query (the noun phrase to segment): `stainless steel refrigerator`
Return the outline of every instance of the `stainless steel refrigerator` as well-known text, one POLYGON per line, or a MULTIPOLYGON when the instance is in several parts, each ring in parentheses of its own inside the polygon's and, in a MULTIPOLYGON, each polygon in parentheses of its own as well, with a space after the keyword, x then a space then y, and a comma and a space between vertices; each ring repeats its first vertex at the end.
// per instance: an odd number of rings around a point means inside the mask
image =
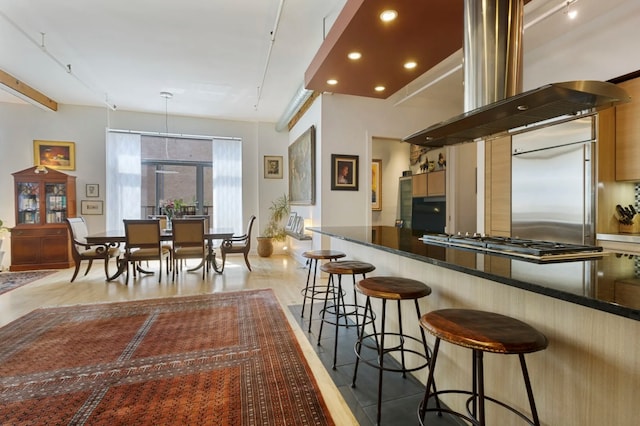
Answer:
POLYGON ((515 135, 512 140, 512 237, 582 244, 594 244, 595 240, 594 226, 595 208, 595 161, 592 161, 592 155, 595 151, 595 117, 591 116, 515 135))

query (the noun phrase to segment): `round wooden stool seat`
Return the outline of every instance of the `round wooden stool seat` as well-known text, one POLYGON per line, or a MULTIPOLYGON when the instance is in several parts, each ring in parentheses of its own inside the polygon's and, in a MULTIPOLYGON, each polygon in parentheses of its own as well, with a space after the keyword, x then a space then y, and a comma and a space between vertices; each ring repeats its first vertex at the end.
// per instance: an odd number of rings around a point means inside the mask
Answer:
POLYGON ((548 344, 547 338, 533 327, 517 319, 491 312, 465 309, 443 309, 424 314, 420 321, 423 328, 435 336, 450 343, 469 348, 489 352, 511 354, 530 353, 545 349, 548 344))
POLYGON ((369 317, 368 322, 364 312, 364 306, 358 303, 356 288, 356 275, 361 274, 364 280, 367 273, 375 270, 375 266, 369 263, 355 260, 335 260, 323 264, 320 269, 329 274, 327 288, 331 290, 326 292, 323 308, 321 310, 321 319, 317 343, 321 344, 323 329, 325 323, 334 327, 334 345, 333 364, 332 368, 336 370, 339 327, 348 327, 352 325, 348 319, 353 319, 355 323, 356 329, 374 321, 376 317, 369 317), (353 283, 353 298, 351 303, 345 303, 345 292, 342 286, 342 275, 351 275, 353 283))
POLYGON ((371 299, 381 299, 381 321, 378 329, 373 325, 371 330, 367 332, 363 326, 354 347, 356 359, 352 383, 352 387, 356 386, 358 368, 360 361, 378 370, 378 386, 376 424, 380 424, 382 414, 381 405, 382 401, 383 375, 384 371, 400 373, 406 378, 406 373, 417 371, 426 367, 430 360, 430 352, 427 345, 424 331, 417 324, 421 316, 418 300, 431 294, 431 288, 423 282, 413 279, 391 276, 377 276, 360 280, 356 285, 357 291, 366 296, 364 317, 367 322, 374 317, 371 299), (416 314, 416 327, 420 332, 420 338, 403 331, 402 301, 412 300, 414 305, 416 314), (396 327, 387 329, 386 321, 387 317, 387 301, 395 301, 397 308, 396 327), (407 363, 405 359, 408 354, 411 358, 411 363, 407 363))
POLYGON ((374 270, 375 270, 375 266, 369 263, 360 261, 350 260, 340 261, 326 263, 321 266, 321 270, 327 273, 334 274, 343 275, 350 274, 348 275, 365 274, 374 270))
POLYGON ((311 251, 306 251, 301 255, 306 258, 318 260, 333 260, 341 258, 346 257, 346 254, 342 252, 334 250, 313 250, 311 251))
POLYGON ((322 260, 328 260, 331 262, 341 258, 346 257, 346 254, 340 251, 334 250, 313 250, 309 251, 305 251, 302 256, 309 259, 309 266, 306 284, 302 290, 303 302, 301 314, 301 317, 304 317, 307 299, 310 301, 309 307, 310 313, 308 331, 311 332, 313 312, 313 302, 321 300, 325 300, 328 292, 333 292, 335 288, 324 285, 316 285, 316 277, 318 262, 322 260), (313 270, 313 279, 310 278, 313 270))
POLYGON ((422 282, 415 280, 406 278, 386 276, 371 277, 360 281, 356 284, 356 289, 363 294, 375 298, 397 300, 418 299, 429 295, 432 291, 430 287, 422 282))
POLYGON ((490 402, 510 411, 530 425, 539 426, 540 422, 538 415, 530 379, 524 355, 545 349, 548 345, 547 338, 533 327, 517 319, 496 313, 469 309, 441 309, 424 314, 420 319, 420 327, 436 337, 430 362, 430 368, 425 390, 425 394, 419 408, 419 423, 423 426, 426 412, 448 413, 467 421, 473 425, 482 426, 496 423, 487 421, 485 403, 490 402), (530 418, 523 412, 513 406, 485 394, 483 356, 484 352, 512 355, 516 355, 519 359, 523 378, 530 407, 530 418), (441 341, 443 341, 472 350, 472 390, 462 389, 432 390, 437 359, 441 341), (467 395, 466 413, 449 409, 445 407, 428 408, 428 400, 446 394, 467 395))

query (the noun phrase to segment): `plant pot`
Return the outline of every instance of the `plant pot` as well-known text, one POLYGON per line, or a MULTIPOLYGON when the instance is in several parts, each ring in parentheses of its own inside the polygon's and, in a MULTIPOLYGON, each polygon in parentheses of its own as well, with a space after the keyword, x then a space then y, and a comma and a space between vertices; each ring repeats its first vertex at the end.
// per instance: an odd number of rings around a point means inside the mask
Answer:
POLYGON ((258 244, 257 249, 258 255, 261 257, 268 257, 272 255, 273 251, 273 247, 272 238, 268 237, 257 237, 258 244))

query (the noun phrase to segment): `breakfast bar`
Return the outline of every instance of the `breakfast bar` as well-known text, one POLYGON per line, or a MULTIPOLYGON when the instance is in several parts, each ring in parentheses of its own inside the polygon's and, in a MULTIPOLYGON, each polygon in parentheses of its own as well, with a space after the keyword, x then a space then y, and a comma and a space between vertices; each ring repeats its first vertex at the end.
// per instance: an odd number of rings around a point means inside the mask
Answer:
MULTIPOLYGON (((634 394, 640 387, 640 260, 633 254, 609 252, 568 260, 537 260, 515 257, 507 253, 496 253, 422 242, 422 232, 395 227, 375 226, 371 227, 320 227, 311 229, 314 233, 314 246, 346 252, 347 258, 376 263, 375 275, 392 275, 421 280, 433 289, 432 295, 420 301, 422 313, 447 308, 480 309, 514 317, 534 326, 549 338, 548 350, 530 355, 528 362, 541 421, 545 425, 570 425, 601 424, 636 425, 634 394)), ((487 356, 486 361, 487 393, 526 411, 527 399, 523 391, 517 358, 487 356)), ((447 388, 464 388, 470 386, 468 353, 459 348, 449 347, 441 351, 436 379, 437 385, 447 388)), ((514 419, 496 408, 491 417, 499 424, 512 424, 514 419)), ((413 375, 425 384, 428 372, 422 369, 413 375)), ((406 318, 407 329, 413 328, 415 318, 406 318)), ((465 401, 454 401, 454 408, 460 409, 465 401)))

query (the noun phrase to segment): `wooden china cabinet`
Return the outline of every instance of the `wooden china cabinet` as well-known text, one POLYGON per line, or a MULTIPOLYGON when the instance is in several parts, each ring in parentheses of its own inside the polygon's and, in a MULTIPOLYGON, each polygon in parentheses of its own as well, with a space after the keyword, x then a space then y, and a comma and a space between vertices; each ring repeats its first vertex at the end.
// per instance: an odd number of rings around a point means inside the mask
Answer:
POLYGON ((11 263, 10 270, 15 271, 68 268, 74 266, 65 218, 76 216, 76 177, 48 168, 33 167, 14 173, 16 227, 11 229, 11 263))

